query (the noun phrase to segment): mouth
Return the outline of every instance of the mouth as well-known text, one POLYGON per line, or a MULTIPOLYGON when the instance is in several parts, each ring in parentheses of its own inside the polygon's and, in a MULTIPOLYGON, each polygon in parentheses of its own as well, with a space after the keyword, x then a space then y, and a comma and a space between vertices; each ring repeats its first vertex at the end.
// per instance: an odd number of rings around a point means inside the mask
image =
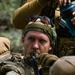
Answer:
POLYGON ((36 53, 31 53, 27 55, 26 54, 25 58, 29 59, 33 57, 38 58, 39 55, 36 53))
POLYGON ((38 53, 36 52, 32 52, 31 51, 30 56, 33 56, 38 57, 38 53))
POLYGON ((34 56, 38 56, 40 54, 40 50, 38 49, 32 49, 30 53, 29 54, 34 56))

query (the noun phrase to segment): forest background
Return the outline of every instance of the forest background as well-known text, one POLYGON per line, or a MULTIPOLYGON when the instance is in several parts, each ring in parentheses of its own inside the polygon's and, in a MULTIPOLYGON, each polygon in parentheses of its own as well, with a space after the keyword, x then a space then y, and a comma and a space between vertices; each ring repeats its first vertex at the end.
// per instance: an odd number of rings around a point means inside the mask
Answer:
POLYGON ((15 29, 13 26, 12 21, 14 9, 15 11, 19 6, 20 8, 21 2, 21 0, 0 0, 0 36, 8 38, 11 42, 11 49, 10 47, 11 52, 17 52, 21 53, 23 51, 23 47, 21 41, 21 30, 15 29))

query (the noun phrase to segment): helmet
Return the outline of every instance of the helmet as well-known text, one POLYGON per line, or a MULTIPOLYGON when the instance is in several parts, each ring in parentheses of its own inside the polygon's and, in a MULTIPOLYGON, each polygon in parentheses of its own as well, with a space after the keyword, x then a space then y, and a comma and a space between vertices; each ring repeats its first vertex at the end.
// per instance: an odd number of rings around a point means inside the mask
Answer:
POLYGON ((32 15, 28 17, 28 20, 29 22, 23 30, 23 35, 24 35, 29 31, 36 30, 34 31, 39 31, 47 35, 49 38, 52 44, 52 48, 54 46, 57 35, 55 29, 55 27, 51 20, 47 17, 45 16, 32 15))

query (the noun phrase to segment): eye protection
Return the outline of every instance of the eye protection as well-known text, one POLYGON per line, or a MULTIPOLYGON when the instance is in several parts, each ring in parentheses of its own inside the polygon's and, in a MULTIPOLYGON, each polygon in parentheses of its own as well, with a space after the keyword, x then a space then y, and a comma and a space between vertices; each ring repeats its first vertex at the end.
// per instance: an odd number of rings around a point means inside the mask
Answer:
POLYGON ((35 22, 37 19, 41 19, 39 21, 45 24, 50 24, 53 28, 53 24, 51 19, 45 16, 32 15, 28 17, 28 21, 30 21, 35 22))

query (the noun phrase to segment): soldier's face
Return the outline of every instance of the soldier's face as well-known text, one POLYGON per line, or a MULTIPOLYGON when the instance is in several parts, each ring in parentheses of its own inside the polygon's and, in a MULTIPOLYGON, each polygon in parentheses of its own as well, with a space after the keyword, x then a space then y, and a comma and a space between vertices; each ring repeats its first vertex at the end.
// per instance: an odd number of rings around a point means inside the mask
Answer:
POLYGON ((50 50, 52 49, 50 41, 48 37, 48 36, 41 32, 35 31, 30 31, 22 38, 23 42, 22 40, 25 50, 24 53, 25 55, 32 54, 37 54, 46 53, 50 50))

